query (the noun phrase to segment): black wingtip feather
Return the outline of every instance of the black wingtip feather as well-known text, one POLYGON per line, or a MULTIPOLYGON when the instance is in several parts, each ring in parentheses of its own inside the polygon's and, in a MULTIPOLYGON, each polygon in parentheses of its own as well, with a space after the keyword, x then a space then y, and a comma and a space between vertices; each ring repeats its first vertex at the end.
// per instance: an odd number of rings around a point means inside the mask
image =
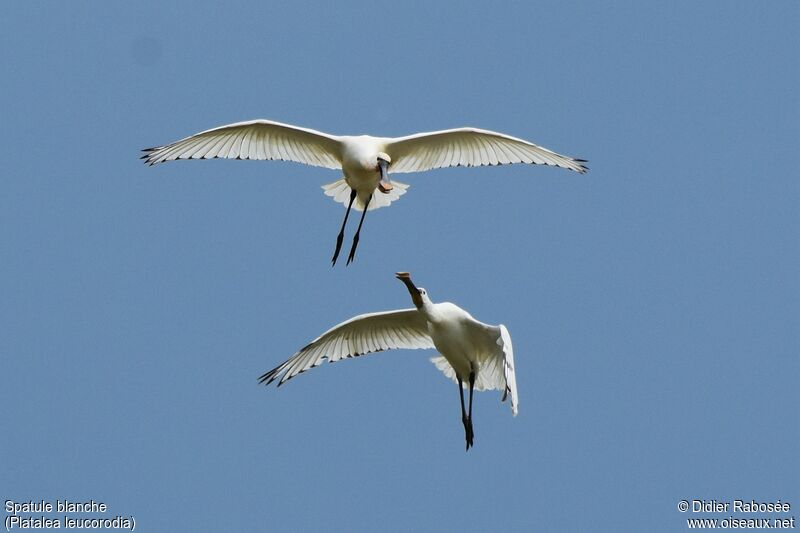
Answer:
POLYGON ((275 370, 271 370, 259 376, 258 381, 259 384, 268 385, 272 382, 275 378, 276 373, 275 370))
POLYGON ((584 164, 588 162, 588 160, 582 159, 574 159, 574 161, 578 163, 580 168, 581 169, 577 170, 579 173, 584 174, 590 170, 588 166, 584 164))
POLYGON ((151 147, 142 149, 143 155, 140 156, 140 159, 143 159, 145 164, 151 166, 159 162, 157 159, 152 159, 152 154, 163 147, 157 146, 159 147, 151 147))

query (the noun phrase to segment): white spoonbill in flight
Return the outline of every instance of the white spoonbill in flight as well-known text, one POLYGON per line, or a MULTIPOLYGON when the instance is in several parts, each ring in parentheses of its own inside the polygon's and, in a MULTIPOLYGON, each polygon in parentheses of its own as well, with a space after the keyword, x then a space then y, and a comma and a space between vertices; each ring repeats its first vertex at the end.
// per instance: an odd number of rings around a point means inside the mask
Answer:
POLYGON ((307 345, 282 364, 259 377, 259 382, 267 385, 278 379, 278 386, 297 375, 328 360, 332 362, 390 349, 436 349, 442 355, 431 359, 437 368, 457 383, 460 395, 462 422, 465 430, 467 451, 473 444, 474 435, 472 421, 473 390, 502 390, 502 402, 509 397, 512 412, 515 417, 518 411, 518 398, 511 338, 504 324, 496 326, 485 324, 473 318, 469 313, 452 303, 433 303, 424 288, 416 288, 408 272, 397 272, 396 277, 406 285, 416 308, 365 314, 354 317, 332 328, 307 345), (465 408, 464 387, 469 389, 469 406, 465 408))
POLYGON ((339 136, 267 120, 256 120, 226 125, 201 132, 170 144, 145 149, 142 158, 149 165, 180 159, 211 159, 215 158, 290 161, 339 170, 344 174, 343 178, 322 187, 327 195, 347 206, 332 260, 334 266, 341 248, 345 227, 351 208, 362 212, 346 264, 353 261, 366 211, 389 205, 405 193, 409 186, 399 182, 391 183, 387 174, 416 172, 439 168, 461 166, 483 166, 522 163, 556 166, 582 173, 587 171, 584 160, 561 155, 522 139, 495 132, 467 127, 391 138, 366 136, 339 136))

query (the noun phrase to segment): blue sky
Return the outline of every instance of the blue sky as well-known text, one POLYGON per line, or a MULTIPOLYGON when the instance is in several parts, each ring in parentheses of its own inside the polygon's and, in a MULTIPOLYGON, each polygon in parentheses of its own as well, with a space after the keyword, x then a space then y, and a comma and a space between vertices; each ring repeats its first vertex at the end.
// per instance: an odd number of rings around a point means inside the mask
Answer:
POLYGON ((142 531, 216 530, 555 531, 682 531, 687 517, 675 508, 681 499, 788 501, 799 510, 800 190, 797 29, 800 7, 796 2, 512 2, 496 5, 449 2, 281 3, 275 2, 10 3, 0 21, 3 167, 0 183, 0 353, 3 367, 4 457, 0 494, 4 500, 100 500, 115 514, 133 515, 142 531), (505 132, 590 161, 588 175, 528 166, 442 170, 401 177, 412 186, 402 200, 368 214, 355 264, 331 268, 329 260, 344 209, 323 195, 320 186, 341 177, 334 171, 286 163, 211 161, 142 166, 138 150, 226 123, 263 117, 339 134, 399 135, 468 125, 505 132), (456 388, 427 361, 433 352, 397 351, 321 367, 278 389, 258 387, 256 379, 329 327, 355 314, 411 306, 396 270, 409 270, 435 301, 454 301, 484 322, 507 324, 514 342, 521 413, 514 419, 495 391, 475 395, 475 447, 465 454, 456 388))

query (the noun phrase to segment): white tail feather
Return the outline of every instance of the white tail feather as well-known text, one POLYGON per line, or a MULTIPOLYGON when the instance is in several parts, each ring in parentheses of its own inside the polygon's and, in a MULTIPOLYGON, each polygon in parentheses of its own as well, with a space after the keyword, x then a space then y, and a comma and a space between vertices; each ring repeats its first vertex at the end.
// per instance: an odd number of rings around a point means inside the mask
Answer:
MULTIPOLYGON (((483 362, 480 366, 476 375, 476 379, 474 389, 479 391, 488 390, 505 390, 505 381, 499 368, 494 359, 490 359, 483 362)), ((447 360, 442 356, 438 356, 430 359, 433 364, 448 378, 457 383, 455 371, 447 360)), ((462 385, 467 388, 469 383, 465 382, 462 385)))
MULTIPOLYGON (((385 194, 376 190, 370 203, 368 210, 373 210, 382 207, 388 206, 406 192, 410 185, 392 180, 393 189, 389 193, 385 194)), ((351 189, 343 178, 334 182, 322 186, 325 195, 331 197, 337 202, 341 203, 346 207, 349 202, 351 189)), ((363 211, 363 204, 358 197, 352 207, 358 211, 363 211)))

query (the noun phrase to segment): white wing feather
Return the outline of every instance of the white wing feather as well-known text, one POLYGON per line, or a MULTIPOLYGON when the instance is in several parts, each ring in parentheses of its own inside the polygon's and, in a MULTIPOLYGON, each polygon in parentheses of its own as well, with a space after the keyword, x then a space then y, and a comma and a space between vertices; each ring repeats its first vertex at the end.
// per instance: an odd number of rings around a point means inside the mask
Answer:
POLYGON ((510 403, 513 416, 516 416, 518 412, 518 397, 515 374, 515 369, 513 352, 513 348, 509 332, 503 324, 499 326, 501 334, 497 342, 504 355, 503 360, 503 368, 505 380, 505 387, 502 400, 505 401, 510 394, 510 403))
POLYGON ((267 385, 280 377, 278 385, 311 368, 318 366, 326 359, 330 362, 389 349, 423 349, 434 348, 433 343, 428 334, 426 321, 416 308, 359 315, 332 328, 300 350, 279 366, 259 377, 259 382, 267 385))
MULTIPOLYGON (((486 330, 491 336, 492 342, 486 354, 478 359, 478 369, 475 380, 474 390, 503 390, 503 395, 501 401, 505 401, 510 395, 510 403, 513 416, 518 414, 518 398, 514 366, 513 349, 510 336, 505 326, 501 324, 499 327, 487 326, 486 330)), ((431 362, 448 378, 458 383, 455 371, 448 361, 442 356, 431 358, 431 362)), ((466 382, 461 385, 467 387, 466 382)))
POLYGON ((459 166, 482 166, 521 163, 552 165, 582 173, 589 169, 584 165, 585 160, 564 156, 524 140, 500 133, 473 128, 459 128, 435 132, 421 133, 390 140, 386 145, 386 151, 392 159, 390 173, 416 172, 439 168, 459 166))
POLYGON ((167 161, 182 159, 208 159, 217 158, 263 160, 282 160, 335 169, 341 169, 341 142, 339 137, 314 130, 266 120, 255 120, 227 125, 204 131, 167 145, 145 149, 142 158, 150 165, 167 161))

